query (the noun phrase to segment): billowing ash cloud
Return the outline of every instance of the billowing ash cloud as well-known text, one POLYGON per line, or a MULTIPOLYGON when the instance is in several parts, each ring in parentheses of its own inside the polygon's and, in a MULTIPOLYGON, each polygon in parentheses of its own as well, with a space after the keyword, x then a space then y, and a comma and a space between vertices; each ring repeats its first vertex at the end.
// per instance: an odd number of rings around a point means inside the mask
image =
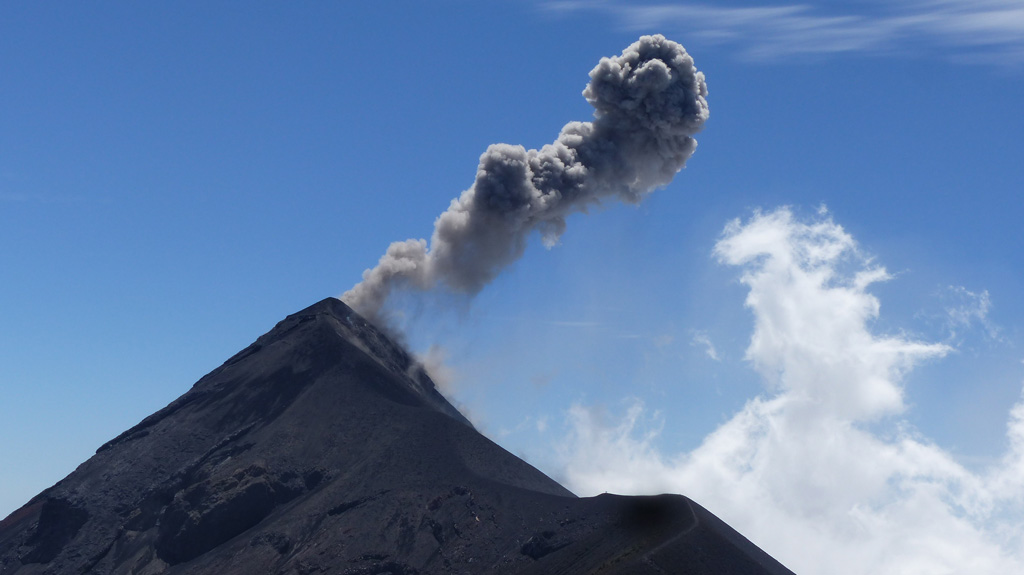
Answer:
POLYGON ((603 59, 590 73, 590 82, 582 94, 595 107, 594 122, 573 122, 565 125, 556 141, 537 150, 506 144, 491 145, 481 157, 475 182, 437 218, 430 242, 414 239, 392 243, 375 268, 365 270, 362 281, 342 296, 343 300, 364 315, 375 317, 396 286, 427 290, 441 285, 451 291, 473 295, 491 281, 501 270, 522 255, 530 232, 539 231, 546 245, 553 245, 565 230, 567 216, 611 196, 634 204, 654 189, 668 184, 696 149, 695 135, 709 116, 705 79, 681 45, 657 35, 642 37, 617 57, 603 59))

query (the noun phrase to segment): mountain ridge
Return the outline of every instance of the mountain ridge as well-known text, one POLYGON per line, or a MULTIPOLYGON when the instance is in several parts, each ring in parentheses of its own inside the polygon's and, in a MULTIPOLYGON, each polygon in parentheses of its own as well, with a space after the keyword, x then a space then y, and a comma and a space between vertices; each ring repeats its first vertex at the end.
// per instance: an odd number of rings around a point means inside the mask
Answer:
POLYGON ((681 495, 580 498, 482 435, 444 398, 412 356, 338 299, 328 298, 292 315, 195 383, 185 394, 102 446, 72 473, 0 522, 0 575, 55 573, 342 573, 346 574, 481 573, 790 573, 703 508, 681 495))

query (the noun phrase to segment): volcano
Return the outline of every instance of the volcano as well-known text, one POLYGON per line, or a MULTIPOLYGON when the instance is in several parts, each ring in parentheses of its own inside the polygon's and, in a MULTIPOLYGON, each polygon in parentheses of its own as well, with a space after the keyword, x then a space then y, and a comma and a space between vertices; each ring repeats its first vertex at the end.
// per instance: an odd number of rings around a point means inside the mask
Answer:
POLYGON ((187 393, 107 443, 75 471, 0 522, 0 574, 344 574, 348 575, 479 574, 787 574, 791 572, 698 504, 681 495, 578 497, 480 434, 437 390, 423 369, 401 347, 339 300, 330 297, 289 317, 199 381, 187 393))

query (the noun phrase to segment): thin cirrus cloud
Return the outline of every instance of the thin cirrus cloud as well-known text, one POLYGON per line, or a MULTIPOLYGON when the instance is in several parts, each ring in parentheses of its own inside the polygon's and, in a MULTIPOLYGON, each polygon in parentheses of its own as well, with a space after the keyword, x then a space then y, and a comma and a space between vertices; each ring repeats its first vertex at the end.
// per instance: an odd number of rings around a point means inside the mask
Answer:
POLYGON ((949 453, 913 429, 901 416, 906 407, 902 383, 907 373, 923 361, 935 361, 954 350, 949 344, 917 341, 904 335, 878 335, 869 329, 880 313, 880 301, 868 291, 871 285, 892 277, 860 253, 853 238, 826 214, 802 221, 785 208, 729 224, 714 251, 721 263, 740 268, 755 326, 745 356, 766 383, 766 391, 713 431, 692 451, 672 451, 659 442, 660 422, 672 416, 668 408, 651 416, 637 400, 620 420, 588 406, 575 405, 567 412, 569 435, 559 447, 562 478, 579 494, 683 492, 711 509, 797 573, 865 574, 952 573, 1024 573, 1024 400, 1011 409, 1007 426, 1008 449, 998 462, 978 472, 967 469, 949 453))
POLYGON ((947 327, 950 339, 955 340, 960 336, 961 332, 968 331, 979 327, 990 340, 996 341, 1000 340, 999 328, 989 319, 989 312, 992 306, 990 295, 987 289, 977 293, 962 286, 948 286, 945 295, 951 304, 944 308, 947 327))
POLYGON ((713 343, 708 335, 704 332, 700 331, 695 331, 691 343, 692 346, 699 347, 703 349, 707 357, 715 361, 721 361, 720 357, 713 343))
POLYGON ((1024 3, 1020 0, 928 0, 834 4, 821 2, 752 6, 727 6, 696 3, 629 3, 613 0, 564 0, 547 2, 543 8, 556 13, 591 11, 606 13, 630 31, 657 28, 673 32, 681 32, 708 42, 735 45, 747 57, 767 60, 802 54, 885 53, 930 45, 960 47, 951 57, 971 61, 1010 64, 1024 63, 1024 3))

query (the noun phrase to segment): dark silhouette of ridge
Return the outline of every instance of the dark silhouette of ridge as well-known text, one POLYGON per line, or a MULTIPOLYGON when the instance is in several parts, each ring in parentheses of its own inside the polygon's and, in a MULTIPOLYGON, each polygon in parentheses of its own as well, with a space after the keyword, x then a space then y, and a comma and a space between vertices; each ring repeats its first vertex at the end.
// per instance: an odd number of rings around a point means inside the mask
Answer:
POLYGON ((0 522, 0 574, 392 574, 789 574, 788 570, 699 505, 680 495, 578 498, 551 479, 482 436, 437 392, 432 381, 402 348, 336 298, 328 298, 289 317, 195 384, 187 393, 106 444, 76 470, 0 522))

